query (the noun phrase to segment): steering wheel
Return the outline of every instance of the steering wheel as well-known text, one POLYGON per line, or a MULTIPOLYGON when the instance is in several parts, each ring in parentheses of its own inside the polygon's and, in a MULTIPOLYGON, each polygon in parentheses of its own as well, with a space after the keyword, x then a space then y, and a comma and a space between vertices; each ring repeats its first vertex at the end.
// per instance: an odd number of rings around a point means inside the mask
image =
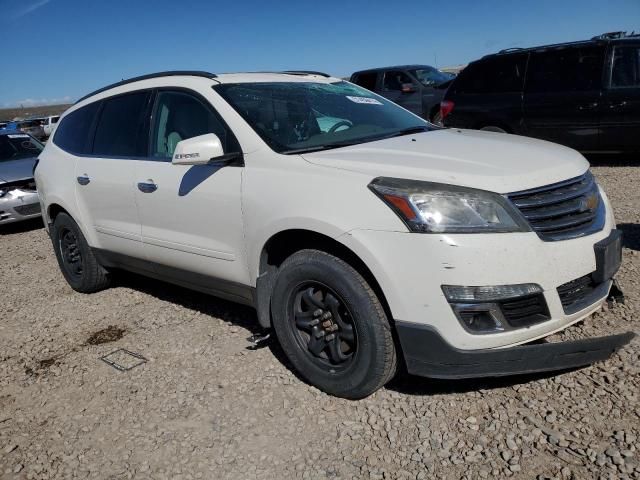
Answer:
POLYGON ((353 126, 352 122, 351 122, 347 120, 342 120, 335 124, 329 129, 328 133, 335 133, 338 129, 339 128, 345 126, 349 128, 353 126))

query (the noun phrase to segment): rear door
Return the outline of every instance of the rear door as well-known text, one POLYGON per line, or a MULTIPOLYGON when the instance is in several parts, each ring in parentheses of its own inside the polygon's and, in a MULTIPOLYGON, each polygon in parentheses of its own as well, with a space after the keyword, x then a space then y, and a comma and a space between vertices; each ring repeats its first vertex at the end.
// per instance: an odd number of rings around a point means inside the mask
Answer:
POLYGON ((530 136, 559 143, 583 151, 593 151, 598 149, 599 120, 605 47, 601 45, 587 45, 585 46, 570 46, 532 52, 529 60, 525 85, 524 108, 525 134, 530 136))
POLYGON ((130 257, 143 258, 140 223, 135 201, 134 183, 135 173, 135 159, 146 155, 147 141, 146 120, 150 91, 139 91, 105 99, 100 104, 92 143, 88 154, 80 156, 76 163, 76 196, 84 225, 94 229, 99 243, 98 248, 130 257))
POLYGON ((422 105, 422 99, 421 86, 416 83, 406 72, 399 70, 390 70, 383 73, 381 95, 408 110, 420 116, 423 116, 422 105))
POLYGON ((604 93, 601 123, 600 149, 604 151, 640 151, 640 42, 613 45, 608 63, 607 88, 604 93))

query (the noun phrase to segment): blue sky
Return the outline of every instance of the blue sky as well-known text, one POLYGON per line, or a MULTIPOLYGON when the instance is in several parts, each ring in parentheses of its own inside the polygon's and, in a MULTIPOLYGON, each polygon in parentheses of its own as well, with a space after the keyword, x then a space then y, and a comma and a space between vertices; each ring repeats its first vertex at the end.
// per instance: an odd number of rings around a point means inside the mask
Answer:
POLYGON ((360 68, 407 63, 424 63, 442 66, 464 63, 503 48, 583 39, 608 31, 640 29, 640 0, 461 0, 449 2, 339 0, 258 1, 164 0, 0 0, 0 44, 5 45, 0 77, 0 107, 71 101, 95 89, 124 78, 161 70, 196 69, 215 72, 292 69, 315 69, 343 77, 360 68))

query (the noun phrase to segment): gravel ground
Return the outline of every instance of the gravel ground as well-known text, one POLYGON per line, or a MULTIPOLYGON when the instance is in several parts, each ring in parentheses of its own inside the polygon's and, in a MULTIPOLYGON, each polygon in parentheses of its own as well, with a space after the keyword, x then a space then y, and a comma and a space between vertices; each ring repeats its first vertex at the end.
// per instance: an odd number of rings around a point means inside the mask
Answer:
MULTIPOLYGON (((137 276, 122 275, 113 289, 87 296, 73 292, 60 275, 45 231, 36 223, 2 228, 0 235, 3 289, 0 298, 0 478, 151 478, 155 479, 348 478, 441 478, 464 479, 491 478, 640 478, 639 343, 637 339, 606 363, 562 374, 470 382, 443 382, 403 376, 367 399, 355 402, 332 398, 305 384, 291 372, 277 345, 251 351, 246 340, 257 324, 253 310, 137 276), (144 355, 148 362, 127 372, 119 372, 98 359, 121 347, 144 355)), ((640 329, 635 317, 640 307, 640 171, 634 166, 595 166, 594 171, 610 196, 619 225, 626 233, 623 267, 618 276, 627 303, 604 309, 566 335, 601 334, 640 329)))

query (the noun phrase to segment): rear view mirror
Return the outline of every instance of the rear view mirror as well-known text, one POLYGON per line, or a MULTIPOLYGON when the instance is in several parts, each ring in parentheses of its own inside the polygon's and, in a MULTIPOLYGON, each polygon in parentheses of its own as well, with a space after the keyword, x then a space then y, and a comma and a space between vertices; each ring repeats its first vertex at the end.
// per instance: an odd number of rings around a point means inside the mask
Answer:
POLYGON ((174 154, 172 158, 172 163, 178 165, 205 165, 217 159, 226 157, 220 140, 217 135, 211 133, 183 140, 177 143, 174 154))
POLYGON ((411 83, 404 83, 401 85, 401 89, 402 93, 412 93, 416 92, 416 87, 411 83))

